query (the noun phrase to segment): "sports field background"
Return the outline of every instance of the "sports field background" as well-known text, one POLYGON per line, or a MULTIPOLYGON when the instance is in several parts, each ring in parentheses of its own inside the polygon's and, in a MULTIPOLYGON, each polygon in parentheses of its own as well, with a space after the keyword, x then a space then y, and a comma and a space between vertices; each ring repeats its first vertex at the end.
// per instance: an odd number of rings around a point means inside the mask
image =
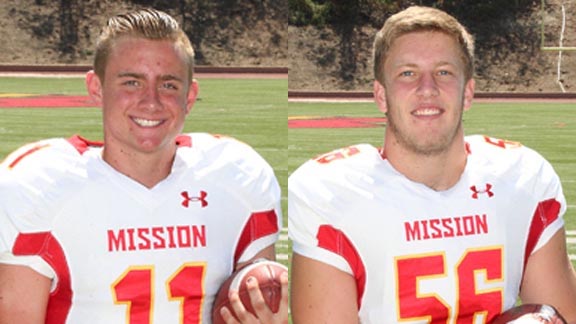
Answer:
MULTIPOLYGON (((576 103, 525 102, 501 103, 474 103, 471 109, 464 114, 464 127, 466 135, 481 134, 508 140, 517 141, 536 150, 551 162, 561 179, 568 206, 565 217, 568 234, 568 246, 572 261, 576 266, 576 110, 576 103)), ((377 125, 371 128, 289 128, 288 133, 289 152, 288 173, 310 158, 337 148, 359 143, 369 143, 380 148, 383 142, 384 126, 377 125)), ((288 107, 289 120, 311 118, 309 119, 360 117, 383 117, 374 103, 326 102, 315 103, 289 102, 288 107)))
MULTIPOLYGON (((229 135, 252 145, 274 168, 282 189, 285 227, 287 211, 286 202, 287 177, 297 167, 308 159, 336 148, 359 143, 370 143, 379 147, 383 139, 384 126, 380 124, 362 128, 287 128, 287 119, 332 118, 336 117, 383 118, 373 103, 323 103, 287 102, 288 79, 199 79, 200 91, 198 101, 187 120, 185 131, 207 132, 229 135)), ((576 265, 576 140, 576 116, 574 103, 543 103, 476 103, 464 116, 464 126, 467 134, 483 134, 520 142, 538 151, 551 162, 561 177, 569 208, 565 217, 569 234, 569 252, 576 265)), ((0 160, 16 148, 26 143, 49 137, 67 137, 77 133, 95 141, 102 138, 100 109, 94 107, 82 108, 0 108, 0 160)), ((54 95, 85 96, 83 78, 44 78, 0 77, 0 99, 34 95, 54 95)), ((289 263, 290 244, 284 227, 278 247, 278 259, 282 262, 289 263)))

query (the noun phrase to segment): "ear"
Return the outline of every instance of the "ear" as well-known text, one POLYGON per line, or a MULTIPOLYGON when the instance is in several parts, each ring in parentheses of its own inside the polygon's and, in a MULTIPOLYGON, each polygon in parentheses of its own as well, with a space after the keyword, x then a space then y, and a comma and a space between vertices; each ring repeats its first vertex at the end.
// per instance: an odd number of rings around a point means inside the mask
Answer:
POLYGON ((384 113, 385 115, 387 112, 386 91, 385 87, 378 81, 376 79, 374 82, 374 89, 373 93, 375 101, 380 111, 384 113))
POLYGON ((474 79, 470 79, 466 84, 464 90, 464 98, 463 107, 465 111, 469 110, 472 104, 472 102, 474 97, 475 81, 474 79))
POLYGON ((199 87, 198 83, 194 78, 191 83, 189 87, 188 92, 186 107, 186 114, 188 114, 191 110, 196 101, 199 91, 199 87))
POLYGON ((85 80, 88 93, 90 97, 96 104, 101 105, 102 101, 102 84, 99 78, 92 69, 86 74, 86 80, 85 80))

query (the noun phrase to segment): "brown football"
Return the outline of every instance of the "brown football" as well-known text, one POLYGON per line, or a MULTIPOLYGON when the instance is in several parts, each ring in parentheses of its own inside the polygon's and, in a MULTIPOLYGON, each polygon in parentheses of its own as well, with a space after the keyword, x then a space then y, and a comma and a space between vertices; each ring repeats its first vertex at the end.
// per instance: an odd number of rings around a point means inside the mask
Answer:
POLYGON ((494 324, 503 324, 510 323, 523 324, 537 323, 560 324, 567 324, 563 318, 554 307, 548 305, 536 304, 525 304, 514 307, 504 312, 495 318, 489 323, 494 324))
POLYGON ((281 283, 280 278, 282 274, 288 271, 287 267, 277 262, 266 260, 261 260, 244 267, 230 276, 222 285, 218 292, 212 308, 212 324, 226 324, 220 314, 220 309, 225 306, 230 310, 235 317, 234 311, 230 305, 229 294, 229 290, 237 290, 244 307, 250 312, 254 314, 254 312, 246 285, 246 280, 253 276, 258 282, 261 291, 268 306, 273 312, 277 312, 281 301, 281 283))

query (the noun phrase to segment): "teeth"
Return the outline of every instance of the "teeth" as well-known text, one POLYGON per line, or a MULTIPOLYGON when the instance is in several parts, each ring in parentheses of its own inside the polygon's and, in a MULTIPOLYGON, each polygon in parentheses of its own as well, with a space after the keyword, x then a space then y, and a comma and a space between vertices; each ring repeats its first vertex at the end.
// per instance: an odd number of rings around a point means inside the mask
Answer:
POLYGON ((430 116, 439 114, 441 112, 437 109, 419 109, 421 110, 416 110, 414 113, 414 115, 419 116, 430 116))
POLYGON ((150 120, 139 118, 133 118, 134 121, 139 125, 143 127, 154 127, 159 125, 163 122, 160 120, 150 120))

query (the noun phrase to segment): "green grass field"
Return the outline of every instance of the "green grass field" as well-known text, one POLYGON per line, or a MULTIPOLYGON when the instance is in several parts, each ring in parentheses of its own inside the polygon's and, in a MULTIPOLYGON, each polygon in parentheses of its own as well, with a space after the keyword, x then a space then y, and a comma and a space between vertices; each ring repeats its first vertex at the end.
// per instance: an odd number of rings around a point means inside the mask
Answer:
MULTIPOLYGON (((464 126, 466 134, 482 134, 519 142, 538 151, 550 161, 561 178, 568 205, 568 209, 565 217, 567 230, 576 231, 576 140, 576 117, 574 104, 542 103, 475 103, 471 109, 464 114, 464 126)), ((357 143, 368 143, 380 147, 383 141, 384 128, 320 129, 288 129, 289 154, 288 169, 289 174, 309 158, 334 149, 357 143)), ((291 102, 288 106, 288 115, 292 117, 299 116, 315 116, 382 117, 374 103, 301 103, 291 102)), ((569 244, 569 253, 576 256, 576 244, 569 244)))

